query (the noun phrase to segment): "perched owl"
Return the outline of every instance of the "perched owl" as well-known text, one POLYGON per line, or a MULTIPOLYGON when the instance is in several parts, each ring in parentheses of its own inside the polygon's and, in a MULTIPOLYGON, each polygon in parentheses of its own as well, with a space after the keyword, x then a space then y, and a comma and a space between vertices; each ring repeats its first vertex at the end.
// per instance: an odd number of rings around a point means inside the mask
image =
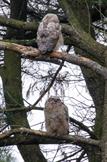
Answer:
POLYGON ((50 14, 45 15, 45 16, 42 20, 42 21, 39 26, 38 28, 37 35, 37 42, 38 48, 42 54, 45 54, 53 51, 53 50, 55 51, 59 49, 59 47, 63 45, 63 38, 61 30, 61 26, 59 22, 59 20, 56 14, 48 13, 50 14))
POLYGON ((48 134, 51 135, 59 136, 68 135, 69 131, 69 122, 68 109, 66 105, 57 97, 53 97, 55 96, 51 97, 46 101, 45 106, 44 112, 45 116, 45 121, 46 129, 48 134))

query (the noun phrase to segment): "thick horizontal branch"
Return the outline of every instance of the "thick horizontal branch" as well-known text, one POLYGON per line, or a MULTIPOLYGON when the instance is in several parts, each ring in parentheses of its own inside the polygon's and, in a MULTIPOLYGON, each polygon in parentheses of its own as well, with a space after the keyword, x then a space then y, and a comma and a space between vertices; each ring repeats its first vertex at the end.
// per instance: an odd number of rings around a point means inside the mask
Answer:
POLYGON ((11 112, 20 112, 21 111, 28 112, 32 110, 42 110, 43 112, 44 108, 42 107, 36 107, 38 106, 31 107, 33 106, 29 107, 23 107, 25 106, 18 108, 12 108, 8 109, 4 108, 0 108, 0 113, 11 112))
POLYGON ((21 54, 25 54, 23 55, 28 56, 36 57, 40 55, 40 51, 39 53, 38 49, 31 47, 21 45, 13 43, 0 41, 0 49, 3 50, 11 50, 17 52, 21 54))
POLYGON ((91 69, 92 70, 104 77, 104 79, 107 79, 107 68, 102 66, 98 63, 88 58, 77 55, 73 55, 69 54, 62 52, 64 53, 58 52, 54 52, 50 54, 50 56, 60 59, 61 59, 70 63, 77 65, 84 66, 91 69))
POLYGON ((35 31, 36 29, 37 31, 38 23, 32 22, 34 23, 29 22, 31 23, 27 22, 25 22, 18 20, 10 18, 7 18, 3 16, 0 16, 0 25, 13 28, 17 29, 30 30, 34 31, 33 30, 35 31))
POLYGON ((31 144, 66 144, 66 143, 78 145, 80 146, 85 145, 93 145, 99 147, 100 145, 100 141, 91 139, 92 138, 85 138, 81 136, 70 135, 66 136, 59 136, 61 137, 57 136, 58 137, 54 136, 49 136, 46 132, 34 130, 29 129, 25 128, 17 128, 19 129, 14 129, 6 132, 2 134, 0 134, 0 144, 1 148, 3 146, 16 145, 20 145, 24 144, 22 145, 31 144))
POLYGON ((84 66, 91 69, 97 73, 101 75, 106 79, 107 79, 107 68, 106 68, 102 66, 96 62, 91 60, 91 59, 83 57, 78 55, 74 55, 68 54, 65 52, 55 52, 55 51, 51 53, 48 55, 41 55, 39 50, 35 48, 31 47, 29 47, 13 43, 6 42, 0 41, 0 49, 3 50, 11 50, 17 52, 21 54, 24 54, 26 56, 31 56, 35 58, 33 59, 38 58, 40 58, 47 57, 60 59, 68 62, 74 64, 82 66, 84 66))

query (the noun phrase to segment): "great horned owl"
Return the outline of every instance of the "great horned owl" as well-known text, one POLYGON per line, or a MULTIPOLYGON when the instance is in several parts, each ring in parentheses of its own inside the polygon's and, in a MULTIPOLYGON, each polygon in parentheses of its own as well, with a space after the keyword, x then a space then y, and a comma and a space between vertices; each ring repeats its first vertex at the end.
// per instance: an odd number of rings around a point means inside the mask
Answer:
POLYGON ((61 26, 59 22, 59 20, 56 14, 48 13, 50 14, 45 15, 45 16, 42 20, 38 28, 37 35, 37 42, 38 48, 42 54, 45 54, 53 51, 53 50, 55 51, 59 49, 59 47, 63 45, 63 38, 61 30, 61 26))
POLYGON ((51 97, 46 101, 45 106, 44 112, 45 116, 45 122, 47 133, 50 135, 54 135, 58 136, 67 135, 69 132, 69 124, 68 120, 69 122, 68 110, 67 106, 57 97, 53 97, 55 96, 51 97))

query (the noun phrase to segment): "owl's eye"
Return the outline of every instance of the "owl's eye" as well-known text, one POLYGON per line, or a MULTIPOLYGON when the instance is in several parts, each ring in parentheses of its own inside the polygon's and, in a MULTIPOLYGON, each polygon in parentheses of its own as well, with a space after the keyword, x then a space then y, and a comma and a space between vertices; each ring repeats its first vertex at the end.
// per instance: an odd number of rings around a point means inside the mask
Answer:
POLYGON ((49 33, 45 32, 41 34, 41 39, 43 37, 47 37, 49 35, 47 34, 49 33))
POLYGON ((55 103, 56 102, 60 101, 60 99, 55 99, 55 103))

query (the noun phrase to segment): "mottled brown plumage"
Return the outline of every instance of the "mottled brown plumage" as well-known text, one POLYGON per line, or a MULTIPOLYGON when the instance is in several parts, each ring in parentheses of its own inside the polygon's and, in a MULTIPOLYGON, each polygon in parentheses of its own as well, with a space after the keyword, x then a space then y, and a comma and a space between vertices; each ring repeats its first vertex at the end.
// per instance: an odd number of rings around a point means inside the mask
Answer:
POLYGON ((67 106, 57 97, 51 97, 46 101, 45 106, 44 112, 45 116, 45 121, 46 129, 48 134, 53 135, 59 136, 68 135, 69 131, 69 125, 68 120, 69 122, 68 110, 67 106))
POLYGON ((63 45, 63 39, 61 31, 61 26, 59 22, 59 20, 56 14, 52 14, 50 13, 46 15, 45 16, 42 20, 38 28, 37 35, 37 42, 38 48, 42 54, 45 54, 53 51, 54 49, 54 51, 58 50, 61 45, 63 45))

